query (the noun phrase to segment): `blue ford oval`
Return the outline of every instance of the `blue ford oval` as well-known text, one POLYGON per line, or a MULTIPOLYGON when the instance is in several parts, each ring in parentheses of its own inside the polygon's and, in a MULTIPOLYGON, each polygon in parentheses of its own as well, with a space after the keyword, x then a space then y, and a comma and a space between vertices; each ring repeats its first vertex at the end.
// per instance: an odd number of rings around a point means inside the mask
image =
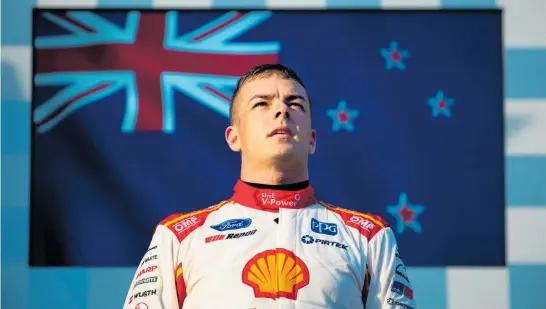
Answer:
POLYGON ((222 231, 235 230, 245 228, 250 226, 252 222, 253 221, 249 218, 244 218, 240 219, 233 219, 227 220, 221 223, 216 225, 213 225, 210 227, 218 231, 222 231))

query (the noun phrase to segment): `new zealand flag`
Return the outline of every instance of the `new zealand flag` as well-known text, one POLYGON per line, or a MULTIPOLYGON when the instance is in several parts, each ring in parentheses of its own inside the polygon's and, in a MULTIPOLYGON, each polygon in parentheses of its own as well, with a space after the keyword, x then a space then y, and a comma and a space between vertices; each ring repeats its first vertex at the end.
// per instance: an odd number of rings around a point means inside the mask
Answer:
POLYGON ((318 132, 318 150, 310 160, 311 181, 320 199, 340 207, 381 215, 392 224, 408 265, 504 265, 504 212, 503 113, 501 15, 495 11, 327 11, 89 11, 34 10, 34 65, 31 226, 31 265, 134 266, 142 256, 157 222, 173 212, 186 212, 210 206, 230 196, 241 166, 238 154, 230 152, 223 137, 228 121, 230 98, 238 78, 254 65, 279 62, 294 68, 303 79, 312 98, 313 125, 318 132))

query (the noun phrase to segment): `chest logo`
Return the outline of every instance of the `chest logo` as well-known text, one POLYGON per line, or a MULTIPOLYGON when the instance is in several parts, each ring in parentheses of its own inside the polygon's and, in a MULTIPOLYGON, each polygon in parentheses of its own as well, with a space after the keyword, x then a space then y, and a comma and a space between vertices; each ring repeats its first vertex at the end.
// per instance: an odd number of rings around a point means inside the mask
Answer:
POLYGON ((235 230, 245 228, 250 226, 252 222, 252 219, 248 218, 243 218, 241 219, 233 219, 227 220, 221 223, 216 225, 212 225, 211 228, 222 232, 222 231, 235 230))
POLYGON ((338 228, 336 224, 332 223, 322 222, 313 218, 311 220, 311 230, 316 233, 332 236, 334 236, 338 234, 338 228))
POLYGON ((296 300, 299 290, 309 284, 310 276, 307 266, 302 260, 289 250, 278 248, 264 251, 256 255, 248 261, 243 269, 242 276, 243 283, 249 286, 253 289, 256 298, 272 298, 270 299, 284 298, 296 300))
POLYGON ((342 244, 337 242, 324 240, 312 237, 313 236, 308 235, 304 235, 301 239, 302 243, 307 244, 316 244, 326 246, 330 246, 342 249, 347 250, 348 245, 342 244))

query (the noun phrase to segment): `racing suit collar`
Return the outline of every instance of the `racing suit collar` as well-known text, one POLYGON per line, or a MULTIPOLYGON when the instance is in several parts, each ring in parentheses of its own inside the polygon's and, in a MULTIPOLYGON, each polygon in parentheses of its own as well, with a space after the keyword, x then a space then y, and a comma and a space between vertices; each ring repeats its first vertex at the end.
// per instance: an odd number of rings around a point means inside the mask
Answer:
POLYGON ((306 207, 315 204, 316 200, 314 190, 311 185, 301 190, 291 191, 272 189, 264 189, 254 187, 240 180, 238 180, 234 188, 234 194, 231 199, 236 203, 249 207, 262 210, 277 211, 281 208, 292 209, 297 209, 306 207))

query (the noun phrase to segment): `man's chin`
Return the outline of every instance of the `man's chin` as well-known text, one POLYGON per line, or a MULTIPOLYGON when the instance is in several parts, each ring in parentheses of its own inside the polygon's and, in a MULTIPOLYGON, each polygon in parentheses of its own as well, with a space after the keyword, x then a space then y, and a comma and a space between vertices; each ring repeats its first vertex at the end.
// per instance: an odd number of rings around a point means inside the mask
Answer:
POLYGON ((276 161, 281 161, 285 162, 288 161, 292 161, 298 157, 298 154, 296 150, 292 147, 281 147, 280 149, 276 149, 276 151, 271 154, 271 158, 276 161))
POLYGON ((277 143, 274 145, 268 145, 260 150, 262 151, 262 158, 267 160, 280 161, 288 161, 293 160, 301 156, 301 149, 295 144, 286 142, 284 143, 277 143))

